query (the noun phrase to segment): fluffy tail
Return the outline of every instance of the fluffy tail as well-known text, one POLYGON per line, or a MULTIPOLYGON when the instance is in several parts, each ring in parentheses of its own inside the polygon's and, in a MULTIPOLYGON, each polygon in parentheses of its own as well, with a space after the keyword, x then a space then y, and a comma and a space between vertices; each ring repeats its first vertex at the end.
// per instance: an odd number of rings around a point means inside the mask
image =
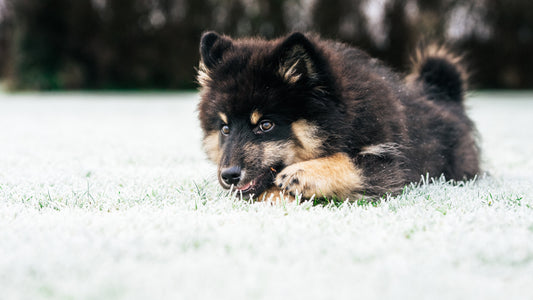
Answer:
POLYGON ((456 56, 443 46, 431 45, 426 47, 420 47, 412 59, 413 65, 411 74, 407 77, 409 81, 413 81, 421 85, 428 98, 432 100, 461 103, 464 98, 464 93, 467 87, 467 83, 468 75, 462 63, 462 57, 456 56))

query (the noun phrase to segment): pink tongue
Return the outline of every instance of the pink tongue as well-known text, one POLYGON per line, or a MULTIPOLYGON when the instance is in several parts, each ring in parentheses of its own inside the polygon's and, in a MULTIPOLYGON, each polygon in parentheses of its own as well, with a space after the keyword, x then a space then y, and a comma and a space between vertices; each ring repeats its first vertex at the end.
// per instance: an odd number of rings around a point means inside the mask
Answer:
POLYGON ((242 187, 236 189, 241 190, 242 190, 242 191, 247 189, 253 185, 253 181, 250 182, 246 185, 242 187))

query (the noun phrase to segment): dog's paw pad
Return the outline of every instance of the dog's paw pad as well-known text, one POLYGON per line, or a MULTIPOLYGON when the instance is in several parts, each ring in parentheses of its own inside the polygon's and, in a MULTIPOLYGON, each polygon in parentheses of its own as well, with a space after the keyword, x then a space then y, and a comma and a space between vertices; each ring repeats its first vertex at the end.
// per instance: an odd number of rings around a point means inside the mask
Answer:
POLYGON ((305 190, 307 189, 309 185, 306 180, 305 171, 299 168, 289 168, 281 172, 277 177, 275 181, 276 186, 285 191, 289 194, 293 196, 300 194, 305 194, 305 190))

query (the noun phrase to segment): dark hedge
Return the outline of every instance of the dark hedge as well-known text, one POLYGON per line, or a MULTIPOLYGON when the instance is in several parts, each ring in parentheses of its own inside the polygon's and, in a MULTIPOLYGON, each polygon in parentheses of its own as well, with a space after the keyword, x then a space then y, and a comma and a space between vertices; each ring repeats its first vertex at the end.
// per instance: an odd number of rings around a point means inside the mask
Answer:
POLYGON ((214 30, 234 36, 258 35, 270 38, 295 30, 312 31, 356 45, 383 59, 400 71, 405 71, 409 64, 409 56, 418 42, 431 40, 446 41, 458 52, 465 54, 473 72, 473 82, 475 88, 533 88, 533 1, 513 0, 483 0, 469 1, 437 0, 388 0, 381 6, 375 1, 321 0, 76 0, 5 0, 0 6, 0 73, 3 81, 12 89, 50 90, 55 89, 169 89, 194 88, 194 69, 198 60, 198 43, 201 33, 206 30, 214 30))

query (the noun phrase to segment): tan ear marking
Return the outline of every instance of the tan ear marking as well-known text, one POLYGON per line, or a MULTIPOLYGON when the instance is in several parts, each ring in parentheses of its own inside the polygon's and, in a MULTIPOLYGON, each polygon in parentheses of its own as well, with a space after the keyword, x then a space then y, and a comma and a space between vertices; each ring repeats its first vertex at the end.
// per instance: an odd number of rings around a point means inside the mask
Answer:
POLYGON ((226 124, 228 124, 228 119, 226 115, 227 114, 225 114, 221 112, 218 113, 218 114, 221 120, 226 124))
POLYGON ((262 115, 258 110, 254 110, 251 115, 250 118, 251 124, 253 125, 257 125, 262 116, 262 115))
POLYGON ((287 66, 282 66, 279 71, 283 78, 289 83, 293 84, 297 82, 300 78, 302 74, 298 74, 296 70, 297 66, 300 63, 297 59, 291 66, 287 68, 287 66))
POLYGON ((305 72, 305 75, 313 79, 317 76, 315 68, 311 59, 303 47, 299 46, 295 46, 287 55, 285 59, 280 64, 278 72, 281 76, 287 83, 294 84, 301 78, 303 74, 300 72, 305 72), (298 71, 299 67, 305 70, 299 70, 298 71))
POLYGON ((199 66, 197 70, 197 80, 199 84, 203 87, 208 85, 211 80, 211 75, 209 71, 203 62, 200 62, 199 66))

